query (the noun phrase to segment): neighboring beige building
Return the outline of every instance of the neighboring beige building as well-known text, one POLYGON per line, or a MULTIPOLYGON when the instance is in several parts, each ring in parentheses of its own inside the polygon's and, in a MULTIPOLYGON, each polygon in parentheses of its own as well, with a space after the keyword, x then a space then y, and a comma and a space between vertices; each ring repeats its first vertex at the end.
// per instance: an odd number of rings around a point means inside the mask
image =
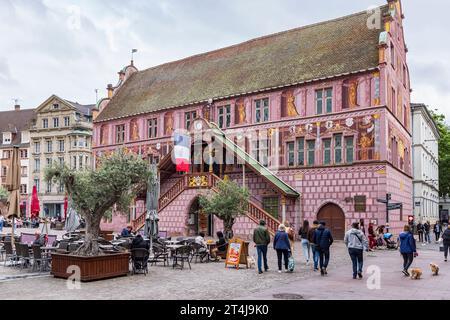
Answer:
POLYGON ((30 186, 37 185, 41 207, 41 215, 50 217, 63 216, 65 192, 64 187, 45 180, 44 175, 46 167, 54 162, 63 163, 72 168, 82 170, 91 166, 92 128, 92 116, 95 105, 83 105, 60 98, 53 94, 35 110, 36 115, 30 131, 30 166, 32 171, 30 175, 30 186))
POLYGON ((6 177, 11 164, 12 153, 14 146, 19 146, 20 150, 21 172, 21 184, 20 189, 21 197, 20 202, 21 216, 30 216, 29 208, 30 204, 28 200, 28 193, 32 193, 29 186, 29 180, 30 170, 29 166, 30 144, 30 139, 29 128, 34 115, 34 109, 21 110, 20 105, 15 105, 14 110, 8 111, 0 112, 0 186, 4 186, 6 182, 6 177))
POLYGON ((414 208, 414 213, 416 221, 426 222, 427 221, 434 223, 439 220, 439 146, 438 142, 440 138, 439 131, 427 106, 423 104, 416 104, 412 103, 411 107, 413 127, 413 155, 413 169, 414 177, 413 184, 414 192, 413 196, 414 208))

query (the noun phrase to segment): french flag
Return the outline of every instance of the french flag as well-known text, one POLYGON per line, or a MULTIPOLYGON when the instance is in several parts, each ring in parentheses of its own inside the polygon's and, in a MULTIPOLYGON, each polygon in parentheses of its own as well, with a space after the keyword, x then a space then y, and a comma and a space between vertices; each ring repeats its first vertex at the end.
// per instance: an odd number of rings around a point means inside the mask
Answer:
POLYGON ((186 134, 179 133, 175 133, 174 138, 174 155, 176 167, 176 172, 190 172, 191 139, 190 135, 186 134))

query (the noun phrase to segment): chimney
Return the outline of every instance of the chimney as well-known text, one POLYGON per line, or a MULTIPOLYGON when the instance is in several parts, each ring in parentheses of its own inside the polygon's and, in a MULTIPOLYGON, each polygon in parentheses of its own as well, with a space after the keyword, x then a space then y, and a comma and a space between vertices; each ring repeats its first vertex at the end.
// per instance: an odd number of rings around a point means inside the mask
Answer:
POLYGON ((19 104, 15 104, 14 109, 15 107, 15 111, 20 111, 20 105, 19 104))

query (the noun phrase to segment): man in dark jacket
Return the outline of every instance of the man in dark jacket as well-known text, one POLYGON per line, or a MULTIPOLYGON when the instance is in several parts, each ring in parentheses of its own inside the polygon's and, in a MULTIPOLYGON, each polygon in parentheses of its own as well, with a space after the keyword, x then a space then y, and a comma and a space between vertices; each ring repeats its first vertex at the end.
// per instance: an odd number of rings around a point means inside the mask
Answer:
POLYGON ((257 250, 257 256, 258 256, 257 260, 259 274, 263 274, 262 267, 262 259, 263 259, 265 271, 268 271, 267 254, 268 245, 270 242, 270 235, 266 227, 265 228, 266 222, 263 220, 261 220, 259 225, 254 231, 253 236, 253 240, 256 246, 257 250))
POLYGON ((425 242, 430 244, 431 242, 430 233, 431 229, 431 225, 429 221, 427 221, 424 225, 424 230, 425 242))
POLYGON ((329 249, 333 242, 334 241, 331 232, 325 228, 326 224, 325 222, 320 222, 320 225, 314 233, 313 238, 313 243, 318 247, 316 247, 319 253, 320 264, 321 274, 323 276, 327 274, 327 267, 329 262, 330 256, 330 251, 329 249))
POLYGON ((313 223, 313 227, 309 229, 308 235, 308 239, 310 244, 313 257, 314 266, 314 270, 315 272, 318 271, 319 259, 320 254, 317 248, 317 246, 314 242, 314 236, 315 232, 319 226, 319 223, 316 219, 313 223))
POLYGON ((149 250, 150 248, 149 242, 145 241, 141 235, 139 233, 133 240, 131 244, 131 249, 145 249, 149 250))
POLYGON ((444 252, 445 262, 447 262, 448 254, 450 247, 450 226, 449 224, 447 228, 444 232, 442 236, 443 240, 444 252))
POLYGON ((424 231, 424 226, 420 221, 418 225, 417 223, 417 231, 419 238, 419 242, 423 242, 424 240, 424 235, 423 237, 424 231))

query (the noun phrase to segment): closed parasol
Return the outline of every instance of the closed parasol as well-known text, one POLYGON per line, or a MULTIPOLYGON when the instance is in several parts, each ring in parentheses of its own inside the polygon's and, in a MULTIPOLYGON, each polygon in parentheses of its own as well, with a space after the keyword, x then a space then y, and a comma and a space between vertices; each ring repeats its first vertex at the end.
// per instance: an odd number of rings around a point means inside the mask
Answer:
POLYGON ((31 218, 38 218, 40 214, 40 204, 37 191, 37 187, 35 186, 33 186, 31 202, 31 218))
POLYGON ((19 148, 15 146, 13 149, 11 165, 7 173, 6 184, 6 189, 10 192, 8 200, 8 210, 7 217, 13 219, 12 228, 11 242, 14 243, 14 227, 15 223, 14 219, 20 216, 20 187, 21 177, 20 173, 21 165, 20 167, 19 148))
POLYGON ((73 203, 72 200, 68 200, 67 218, 65 221, 65 230, 70 233, 76 231, 77 229, 80 225, 80 217, 73 207, 73 203))
POLYGON ((152 174, 150 178, 148 183, 147 190, 146 204, 147 214, 145 226, 145 234, 150 240, 151 256, 153 252, 152 249, 153 239, 157 238, 159 233, 158 228, 158 224, 159 220, 157 212, 158 208, 159 190, 160 186, 157 169, 156 165, 152 165, 151 170, 152 174))
POLYGON ((65 195, 64 204, 64 222, 67 218, 68 202, 68 200, 67 195, 66 197, 65 195))

